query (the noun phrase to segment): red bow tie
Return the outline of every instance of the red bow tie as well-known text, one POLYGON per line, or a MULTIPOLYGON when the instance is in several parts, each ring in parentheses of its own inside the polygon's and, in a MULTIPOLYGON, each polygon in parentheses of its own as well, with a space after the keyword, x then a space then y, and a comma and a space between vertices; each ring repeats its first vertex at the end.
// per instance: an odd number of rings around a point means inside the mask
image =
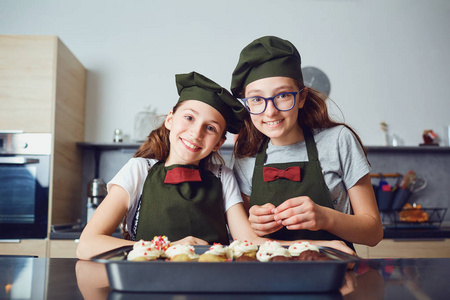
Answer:
POLYGON ((264 167, 263 170, 263 178, 264 182, 267 182, 276 180, 280 178, 284 178, 288 179, 292 181, 300 181, 301 178, 300 173, 301 175, 300 166, 295 166, 293 167, 288 167, 288 168, 284 170, 280 170, 276 168, 272 167, 264 167))
POLYGON ((202 181, 199 170, 197 169, 192 169, 184 167, 177 167, 167 171, 164 183, 171 184, 177 184, 183 182, 197 182, 202 181))

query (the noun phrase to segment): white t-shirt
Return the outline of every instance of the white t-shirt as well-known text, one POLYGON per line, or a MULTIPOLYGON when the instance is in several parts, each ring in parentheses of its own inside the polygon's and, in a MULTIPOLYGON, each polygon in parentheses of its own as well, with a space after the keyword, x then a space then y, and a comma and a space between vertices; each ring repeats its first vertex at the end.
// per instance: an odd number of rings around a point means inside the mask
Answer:
MULTIPOLYGON (((157 161, 153 159, 139 158, 131 158, 111 180, 107 185, 108 193, 112 185, 117 185, 122 187, 129 195, 129 199, 127 216, 127 228, 131 228, 132 222, 138 206, 139 200, 141 196, 146 178, 149 170, 157 161)), ((222 166, 220 177, 219 174, 221 166, 217 165, 210 171, 216 176, 221 179, 222 184, 224 207, 225 212, 235 204, 243 202, 237 181, 231 169, 225 166, 222 166)))
MULTIPOLYGON (((356 137, 347 127, 341 125, 327 129, 319 129, 313 130, 314 139, 316 143, 320 164, 325 182, 330 192, 331 200, 335 209, 341 212, 349 214, 352 212, 347 190, 356 184, 358 180, 370 172, 371 168, 365 156, 362 148, 356 137)), ((308 161, 306 146, 305 140, 291 145, 281 146, 275 146, 269 142, 266 153, 267 157, 266 164, 308 161)), ((242 159, 236 159, 233 167, 235 175, 241 190, 246 195, 251 195, 252 191, 252 180, 256 157, 247 157, 242 159)), ((270 198, 266 200, 270 203, 270 198)))

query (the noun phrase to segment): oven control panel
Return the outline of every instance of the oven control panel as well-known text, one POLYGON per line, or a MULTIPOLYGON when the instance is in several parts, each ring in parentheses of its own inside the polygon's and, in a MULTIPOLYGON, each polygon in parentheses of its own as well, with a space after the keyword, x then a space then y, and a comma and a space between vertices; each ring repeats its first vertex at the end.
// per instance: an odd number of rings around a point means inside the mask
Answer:
POLYGON ((27 155, 51 155, 51 144, 52 142, 50 133, 6 133, 0 132, 0 154, 5 155, 16 155, 20 154, 27 155))

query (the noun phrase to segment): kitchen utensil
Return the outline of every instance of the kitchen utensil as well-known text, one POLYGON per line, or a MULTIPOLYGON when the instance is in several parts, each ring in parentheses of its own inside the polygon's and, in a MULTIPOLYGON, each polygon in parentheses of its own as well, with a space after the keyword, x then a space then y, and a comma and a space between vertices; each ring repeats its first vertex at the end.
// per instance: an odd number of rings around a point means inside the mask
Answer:
POLYGON ((404 175, 400 185, 401 189, 405 189, 404 190, 409 188, 416 178, 417 177, 415 172, 412 170, 410 170, 404 175))
POLYGON ((101 202, 103 200, 107 193, 106 186, 105 182, 100 178, 94 178, 93 180, 89 182, 88 187, 88 202, 92 203, 94 207, 97 207, 101 202))
POLYGON ((422 190, 427 186, 427 182, 426 178, 417 177, 412 184, 411 184, 409 188, 412 193, 415 193, 422 190))
POLYGON ((377 202, 379 210, 380 211, 388 211, 392 209, 392 205, 394 198, 395 195, 400 185, 401 175, 398 175, 397 180, 394 186, 391 186, 384 178, 383 174, 380 174, 379 177, 380 178, 379 185, 379 189, 376 195, 377 202))
POLYGON ((401 210, 403 207, 408 201, 412 193, 410 190, 411 189, 405 189, 399 188, 397 191, 392 204, 392 210, 401 210))
POLYGON ((427 184, 427 180, 424 178, 418 177, 416 173, 412 169, 406 173, 401 182, 394 198, 392 205, 392 210, 401 210, 408 201, 412 193, 415 193, 425 188, 427 184))
POLYGON ((86 221, 89 221, 95 210, 98 207, 105 197, 107 193, 106 185, 102 179, 100 178, 95 178, 89 182, 88 185, 88 191, 87 212, 86 221))

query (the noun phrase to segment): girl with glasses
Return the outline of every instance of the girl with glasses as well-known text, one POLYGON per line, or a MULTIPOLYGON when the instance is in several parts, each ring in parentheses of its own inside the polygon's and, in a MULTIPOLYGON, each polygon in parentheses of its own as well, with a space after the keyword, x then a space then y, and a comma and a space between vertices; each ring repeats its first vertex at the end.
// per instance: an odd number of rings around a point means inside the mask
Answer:
POLYGON ((291 42, 272 36, 265 36, 252 42, 241 51, 240 58, 232 76, 231 92, 240 99, 249 113, 245 120, 245 125, 237 136, 234 150, 235 160, 233 169, 240 187, 253 229, 260 236, 283 240, 304 239, 322 240, 342 239, 352 248, 354 243, 374 246, 382 239, 383 233, 381 221, 369 175, 370 165, 358 135, 346 124, 333 121, 328 114, 326 102, 327 96, 304 86, 299 52, 291 42))

